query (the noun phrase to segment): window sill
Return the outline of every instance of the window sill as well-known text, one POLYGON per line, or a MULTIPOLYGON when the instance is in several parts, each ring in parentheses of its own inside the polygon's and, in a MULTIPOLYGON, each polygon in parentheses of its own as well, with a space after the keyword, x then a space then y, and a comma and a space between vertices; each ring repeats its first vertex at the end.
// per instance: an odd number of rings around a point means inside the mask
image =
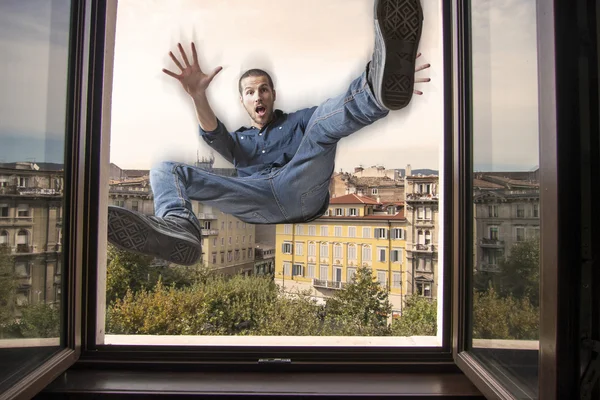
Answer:
POLYGON ((348 397, 357 398, 389 397, 400 398, 436 398, 445 397, 475 399, 485 399, 470 381, 462 373, 412 373, 294 373, 241 373, 237 372, 223 373, 183 372, 147 372, 127 370, 118 371, 88 370, 71 369, 64 373, 46 388, 37 398, 41 399, 64 398, 84 399, 89 398, 124 398, 128 396, 139 398, 158 398, 195 397, 210 398, 227 396, 260 398, 268 396, 272 398, 299 397, 323 398, 332 397, 344 398, 348 397))

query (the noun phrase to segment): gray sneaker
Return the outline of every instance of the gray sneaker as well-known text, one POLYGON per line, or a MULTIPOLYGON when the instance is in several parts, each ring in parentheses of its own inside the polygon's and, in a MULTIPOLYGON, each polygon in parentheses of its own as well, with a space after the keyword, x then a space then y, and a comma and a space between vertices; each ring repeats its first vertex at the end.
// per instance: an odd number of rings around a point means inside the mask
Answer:
POLYGON ((415 60, 422 30, 423 12, 421 7, 420 0, 375 0, 375 48, 369 67, 368 75, 375 97, 381 105, 390 110, 396 110, 406 107, 409 103, 413 94, 415 67, 415 60))
POLYGON ((179 218, 161 218, 153 216, 148 216, 123 208, 115 206, 108 206, 108 241, 119 248, 141 254, 154 256, 176 264, 185 265, 192 265, 199 260, 201 253, 201 245, 200 236, 196 229, 191 223, 179 218))

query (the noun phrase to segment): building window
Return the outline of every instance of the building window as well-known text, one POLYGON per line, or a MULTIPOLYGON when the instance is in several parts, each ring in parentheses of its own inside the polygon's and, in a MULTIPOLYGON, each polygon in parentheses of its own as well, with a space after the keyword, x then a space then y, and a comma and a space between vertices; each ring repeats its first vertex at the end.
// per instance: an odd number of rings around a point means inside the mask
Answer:
POLYGON ((283 254, 292 254, 292 243, 286 242, 285 241, 282 245, 282 250, 283 254))
POLYGON ((118 207, 124 207, 124 200, 114 200, 114 205, 118 207))
POLYGON ((302 242, 296 242, 296 255, 301 256, 303 256, 304 250, 303 251, 304 243, 302 242))
POLYGON ((7 187, 8 186, 8 182, 6 177, 4 176, 0 176, 0 188, 5 187, 7 187))
POLYGON ((539 204, 533 204, 533 217, 535 218, 539 218, 539 204))
POLYGON ((392 262, 397 262, 402 263, 402 250, 400 249, 392 249, 390 253, 390 258, 392 262))
POLYGON ((356 227, 348 227, 348 237, 355 238, 356 236, 356 227))
POLYGON ((242 244, 245 244, 246 240, 246 236, 244 234, 242 237, 242 244))
POLYGON ((222 237, 221 240, 221 246, 224 246, 225 244, 225 238, 222 237))
POLYGON ((381 262, 385 262, 386 260, 386 249, 384 248, 378 248, 377 251, 378 257, 378 261, 381 262))
POLYGON ((334 258, 339 259, 341 259, 343 256, 342 244, 337 243, 333 245, 334 254, 334 258))
POLYGON ((307 277, 308 278, 315 278, 315 273, 316 265, 314 264, 308 264, 307 277))
POLYGON ((420 244, 424 244, 424 234, 422 230, 419 230, 417 233, 417 243, 420 244))
POLYGON ((19 278, 26 278, 30 277, 30 272, 29 263, 25 262, 16 262, 15 265, 15 275, 19 278))
POLYGON ((428 230, 426 230, 425 233, 425 240, 424 244, 427 245, 431 244, 431 232, 428 230))
POLYGON ((9 209, 8 204, 0 204, 0 217, 8 217, 9 215, 9 209))
POLYGON ((425 271, 425 259, 423 258, 418 258, 416 261, 417 266, 416 264, 417 271, 425 271))
POLYGON ((421 296, 427 297, 431 297, 431 283, 425 282, 418 282, 416 283, 417 289, 417 294, 421 296))
POLYGON ((221 264, 225 262, 224 257, 224 252, 220 252, 220 262, 221 264))
POLYGON ((221 223, 221 230, 224 230, 225 228, 225 223, 223 220, 221 223))
POLYGON ((132 208, 130 208, 134 211, 139 211, 139 202, 137 201, 132 201, 132 208))
POLYGON ((1 232, 0 233, 0 245, 8 245, 9 243, 9 235, 7 231, 5 230, 1 232))
POLYGON ((239 236, 240 235, 236 236, 236 244, 239 244, 239 236))
POLYGON ((284 224, 284 234, 289 235, 287 234, 292 234, 292 225, 290 224, 284 224))
POLYGON ((211 228, 211 221, 204 221, 203 224, 203 229, 206 229, 210 230, 211 228))
POLYGON ((392 239, 400 240, 405 238, 405 236, 404 229, 400 228, 395 228, 392 230, 393 234, 392 239))
POLYGON ((370 228, 366 227, 363 227, 362 232, 363 232, 362 235, 363 238, 369 238, 371 237, 370 232, 370 228))
POLYGON ((211 255, 212 261, 211 259, 212 263, 212 264, 216 264, 217 262, 217 253, 215 252, 214 251, 211 255))
POLYGON ((347 282, 352 282, 353 279, 356 274, 356 268, 352 267, 348 267, 347 270, 347 282))
POLYGON ((384 271, 377 271, 377 280, 380 285, 384 287, 387 287, 387 273, 384 271))
POLYGON ((324 216, 329 216, 330 215, 330 211, 331 210, 327 209, 324 214, 324 216))
POLYGON ((320 270, 319 279, 322 280, 327 280, 328 276, 328 270, 329 266, 324 264, 320 265, 320 270))
POLYGON ((517 218, 525 218, 525 209, 524 205, 520 204, 518 204, 517 207, 517 218))
POLYGON ((424 207, 418 207, 417 210, 417 219, 420 220, 424 219, 424 207))
POLYGON ((239 229, 240 227, 240 221, 237 221, 236 224, 236 229, 239 229))
POLYGON ((248 244, 252 244, 252 235, 249 235, 248 244))
POLYGON ((217 238, 213 238, 213 247, 216 247, 217 245, 217 238))
POLYGON ((287 262, 284 262, 283 265, 283 272, 284 276, 291 276, 291 263, 287 262))
POLYGON ((303 226, 301 225, 296 225, 296 235, 303 235, 303 226))
POLYGON ((236 261, 238 261, 240 258, 240 251, 241 250, 237 249, 235 251, 235 256, 234 256, 236 261))
POLYGON ((248 253, 248 258, 252 258, 252 249, 250 248, 248 248, 247 255, 248 253))
POLYGON ((230 235, 228 238, 228 244, 231 245, 232 243, 232 238, 230 235))
POLYGON ((344 211, 343 208, 336 208, 335 211, 335 216, 342 216, 344 215, 344 211))
POLYGON ((524 241, 525 239, 525 228, 523 227, 517 227, 515 228, 516 234, 516 241, 519 242, 524 241))
POLYGON ((329 257, 329 247, 327 243, 322 243, 320 246, 320 257, 323 258, 329 257))
POLYGON ((230 249, 227 253, 227 261, 230 262, 232 261, 232 256, 233 258, 232 252, 230 249))
POLYGON ((488 208, 488 217, 491 218, 497 218, 498 216, 498 205, 489 205, 488 208))
POLYGON ((315 257, 316 255, 316 245, 314 242, 310 242, 309 244, 308 242, 308 256, 315 257))
POLYGON ((395 288, 400 288, 401 286, 401 273, 399 272, 392 272, 392 287, 395 288))
POLYGON ((430 259, 425 259, 425 271, 428 272, 432 272, 432 260, 430 259))
POLYGON ((372 188, 371 190, 371 194, 374 195, 378 195, 378 189, 376 188, 372 188))
POLYGON ((28 186, 28 178, 26 177, 19 177, 18 180, 18 187, 23 188, 29 187, 28 186))
POLYGON ((308 228, 308 235, 311 236, 316 236, 316 226, 314 225, 309 225, 308 228))
POLYGON ((363 246, 362 253, 362 261, 365 262, 370 262, 372 259, 371 249, 370 246, 363 246))
POLYGON ((348 211, 348 215, 351 216, 358 216, 358 212, 357 208, 349 208, 348 211))
POLYGON ((232 225, 232 221, 229 221, 228 225, 228 229, 230 232, 233 228, 232 225))
POLYGON ((348 248, 348 260, 355 260, 357 259, 356 246, 354 245, 349 245, 348 248))
POLYGON ((498 240, 499 236, 499 228, 496 226, 490 226, 489 229, 489 239, 494 240, 498 240))
POLYGON ((387 239, 387 229, 383 228, 375 228, 374 231, 374 237, 377 239, 387 239))
POLYGON ((432 220, 432 208, 430 207, 425 207, 425 220, 432 220))
POLYGON ((300 264, 294 264, 293 267, 292 272, 292 276, 303 276, 304 274, 304 269, 302 265, 300 264))
POLYGON ((340 226, 335 226, 334 229, 334 236, 337 237, 342 237, 342 227, 340 226))
POLYGON ((320 231, 321 231, 320 235, 323 236, 328 236, 328 226, 321 226, 320 231))

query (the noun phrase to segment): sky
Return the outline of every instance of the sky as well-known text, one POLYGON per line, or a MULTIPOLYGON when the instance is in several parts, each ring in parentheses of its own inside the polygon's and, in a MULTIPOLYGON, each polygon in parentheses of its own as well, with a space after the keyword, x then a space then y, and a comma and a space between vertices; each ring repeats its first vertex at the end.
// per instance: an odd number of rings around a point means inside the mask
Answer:
MULTIPOLYGON (((318 104, 343 92, 354 78, 361 74, 370 58, 373 47, 373 2, 369 0, 307 0, 301 2, 288 0, 224 0, 219 2, 200 0, 120 0, 117 18, 111 132, 111 161, 123 168, 147 168, 157 161, 167 159, 189 162, 195 161, 197 152, 201 156, 210 155, 210 148, 199 140, 196 119, 192 104, 177 82, 160 71, 164 67, 177 69, 167 55, 170 50, 176 51, 176 43, 180 41, 189 48, 190 39, 196 42, 202 67, 209 71, 218 66, 225 67, 209 88, 208 95, 216 114, 231 131, 249 123, 249 119, 239 100, 237 81, 242 72, 254 66, 272 72, 277 92, 276 107, 288 112, 318 104)), ((404 168, 408 163, 414 168, 438 168, 443 119, 442 96, 443 90, 441 24, 441 6, 438 1, 428 0, 424 2, 425 20, 421 43, 421 63, 431 63, 432 67, 426 72, 419 72, 418 76, 431 78, 433 82, 417 85, 426 94, 415 97, 411 105, 341 141, 336 158, 336 169, 349 170, 360 164, 367 166, 381 164, 388 168, 404 168)), ((229 165, 217 154, 217 166, 229 165)))
MULTIPOLYGON (((342 92, 352 80, 363 71, 373 49, 372 0, 307 0, 300 2, 289 0, 120 0, 118 8, 111 115, 111 161, 123 168, 149 168, 154 162, 169 159, 193 163, 197 156, 209 156, 210 148, 199 140, 196 121, 192 103, 176 81, 160 72, 163 67, 177 69, 167 55, 180 40, 188 49, 190 40, 196 41, 202 67, 209 71, 220 65, 225 67, 209 88, 209 97, 217 115, 231 131, 250 122, 240 102, 236 86, 239 75, 248 68, 259 67, 273 73, 278 96, 276 107, 288 112, 317 104, 342 92)), ((538 164, 537 91, 537 71, 535 45, 535 2, 517 0, 473 1, 474 149, 476 170, 530 170, 538 164)), ((2 0, 0 6, 0 86, 5 95, 0 96, 0 161, 33 160, 60 163, 63 159, 69 0, 2 0)), ((433 79, 430 83, 416 86, 426 94, 414 97, 411 105, 340 141, 335 169, 351 170, 356 166, 382 165, 388 168, 426 168, 439 169, 443 123, 443 78, 441 0, 422 0, 425 18, 420 50, 423 54, 419 61, 432 64, 431 68, 417 75, 433 79)), ((216 154, 216 166, 229 166, 216 154)))
POLYGON ((0 90, 0 162, 23 161, 56 162, 61 163, 64 159, 64 145, 66 98, 68 26, 70 1, 66 0, 30 0, 26 1, 12 0, 2 0, 0 5, 0 90))

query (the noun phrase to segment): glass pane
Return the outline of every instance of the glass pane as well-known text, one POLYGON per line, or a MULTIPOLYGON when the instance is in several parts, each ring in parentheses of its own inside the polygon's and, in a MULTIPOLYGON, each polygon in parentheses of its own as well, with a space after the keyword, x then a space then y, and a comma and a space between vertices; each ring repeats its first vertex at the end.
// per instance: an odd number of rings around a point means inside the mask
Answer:
POLYGON ((537 369, 539 325, 539 233, 540 225, 538 107, 536 25, 536 1, 494 2, 489 0, 480 0, 471 3, 473 91, 473 211, 473 259, 472 354, 512 391, 517 398, 537 398, 537 369))
POLYGON ((61 306, 62 246, 64 167, 64 153, 70 0, 42 0, 28 1, 10 0, 0 2, 0 128, 0 391, 22 377, 61 348, 61 306))
MULTIPOLYGON (((160 198, 174 194, 165 160, 185 164, 190 184, 182 184, 190 197, 189 208, 201 223, 202 260, 190 267, 156 260, 157 251, 146 258, 109 245, 107 251, 106 330, 105 343, 156 344, 158 339, 132 335, 170 335, 160 343, 215 343, 205 336, 227 335, 229 342, 219 338, 218 343, 251 343, 252 336, 380 336, 382 345, 440 346, 442 269, 441 159, 444 124, 444 71, 441 3, 422 0, 424 22, 416 65, 432 65, 415 73, 421 80, 408 108, 391 112, 384 119, 356 117, 374 123, 340 140, 338 147, 302 151, 295 132, 310 133, 310 113, 305 110, 341 96, 364 72, 372 53, 374 40, 373 1, 321 0, 277 2, 276 11, 272 2, 235 0, 227 6, 220 2, 123 0, 118 3, 111 117, 109 208, 121 207, 120 215, 168 215, 160 198), (220 65, 224 65, 205 92, 214 112, 226 128, 217 135, 237 138, 233 156, 199 135, 199 123, 189 95, 174 78, 161 72, 162 67, 178 74, 180 70, 168 52, 186 65, 176 43, 180 41, 191 63, 193 39, 201 68, 208 74, 220 65), (250 68, 262 68, 272 75, 276 96, 274 106, 298 124, 295 131, 276 118, 263 126, 262 111, 240 101, 239 77, 250 68), (163 296, 176 296, 181 307, 148 313, 137 311, 157 307, 163 296), (265 190, 268 174, 295 172, 294 176, 265 190), (265 164, 258 158, 271 152, 276 155, 265 164), (398 336, 420 336, 402 341, 398 336), (178 340, 177 335, 197 336, 178 340), (327 189, 331 199, 327 208, 327 189)), ((411 18, 419 2, 411 0, 401 9, 389 12, 389 24, 411 18)), ((318 339, 265 338, 259 343, 267 345, 319 344, 318 339)), ((119 228, 124 238, 134 229, 130 220, 119 228)), ((335 342, 360 345, 374 342, 369 338, 335 342)), ((114 234, 112 242, 134 250, 114 234)), ((334 132, 347 123, 333 121, 334 132)), ((360 104, 361 113, 370 106, 360 104)), ((108 237, 112 229, 109 215, 108 237)))

